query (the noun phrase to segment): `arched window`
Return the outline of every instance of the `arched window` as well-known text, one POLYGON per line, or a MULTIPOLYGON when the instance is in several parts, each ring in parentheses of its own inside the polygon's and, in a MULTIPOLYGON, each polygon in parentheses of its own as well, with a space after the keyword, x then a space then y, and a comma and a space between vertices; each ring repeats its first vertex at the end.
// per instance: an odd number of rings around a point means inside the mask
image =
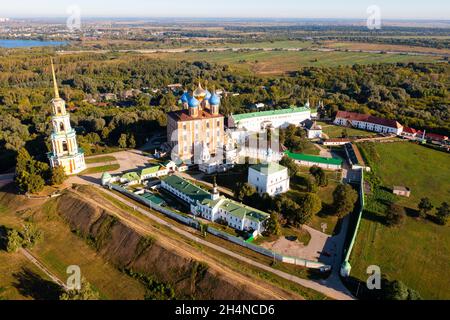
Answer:
POLYGON ((61 108, 59 107, 57 107, 57 114, 61 114, 61 108))
POLYGON ((62 145, 63 147, 63 152, 67 152, 68 150, 68 146, 66 141, 63 141, 62 145))
POLYGON ((65 131, 65 127, 63 122, 61 122, 60 125, 60 131, 65 131))

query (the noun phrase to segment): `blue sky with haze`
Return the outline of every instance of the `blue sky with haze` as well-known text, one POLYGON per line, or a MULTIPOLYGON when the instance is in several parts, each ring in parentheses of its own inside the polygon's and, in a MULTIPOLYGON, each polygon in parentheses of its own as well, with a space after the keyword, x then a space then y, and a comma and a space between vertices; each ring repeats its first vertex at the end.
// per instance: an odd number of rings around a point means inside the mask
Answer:
POLYGON ((450 20, 450 0, 355 0, 306 0, 223 0, 219 1, 211 0, 79 0, 18 0, 12 1, 0 0, 0 17, 36 16, 41 17, 63 17, 67 15, 66 10, 71 5, 77 5, 81 8, 82 14, 87 17, 220 17, 227 18, 232 17, 273 18, 358 18, 365 19, 367 15, 366 11, 369 5, 378 5, 381 9, 382 19, 431 19, 450 20))

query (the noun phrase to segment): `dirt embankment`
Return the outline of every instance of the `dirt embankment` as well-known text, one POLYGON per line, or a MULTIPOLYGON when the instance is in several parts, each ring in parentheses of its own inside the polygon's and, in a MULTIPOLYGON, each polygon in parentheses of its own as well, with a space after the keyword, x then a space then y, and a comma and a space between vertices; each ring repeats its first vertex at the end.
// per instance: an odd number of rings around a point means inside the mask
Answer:
POLYGON ((206 265, 167 248, 164 243, 142 235, 122 222, 107 211, 88 202, 69 192, 57 199, 57 211, 67 222, 72 230, 89 241, 105 259, 119 268, 126 269, 151 276, 156 280, 170 285, 175 291, 178 298, 215 299, 249 300, 258 299, 267 299, 274 298, 257 292, 249 284, 240 283, 210 268, 206 265))

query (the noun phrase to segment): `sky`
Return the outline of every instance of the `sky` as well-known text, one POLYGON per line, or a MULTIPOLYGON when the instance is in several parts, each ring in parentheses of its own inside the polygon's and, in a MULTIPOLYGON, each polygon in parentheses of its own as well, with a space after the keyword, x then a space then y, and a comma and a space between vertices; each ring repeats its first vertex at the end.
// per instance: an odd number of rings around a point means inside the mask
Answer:
POLYGON ((0 17, 64 17, 69 15, 66 10, 74 4, 80 8, 82 16, 89 17, 158 17, 239 18, 325 18, 364 19, 368 18, 367 8, 372 5, 378 5, 381 11, 381 17, 385 19, 417 19, 450 20, 450 0, 444 0, 219 0, 68 0, 0 0, 0 17))

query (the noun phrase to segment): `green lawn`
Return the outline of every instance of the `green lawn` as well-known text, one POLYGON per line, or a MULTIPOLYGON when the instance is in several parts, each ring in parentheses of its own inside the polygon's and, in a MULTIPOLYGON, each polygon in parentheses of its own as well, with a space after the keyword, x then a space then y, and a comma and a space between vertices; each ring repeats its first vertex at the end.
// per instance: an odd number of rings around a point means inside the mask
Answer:
POLYGON ((359 144, 365 157, 369 157, 370 150, 374 150, 371 146, 375 147, 375 152, 369 159, 369 164, 382 180, 385 187, 391 189, 394 185, 405 186, 412 190, 411 198, 398 198, 399 204, 415 209, 421 198, 425 197, 429 197, 435 206, 440 204, 444 201, 449 201, 450 197, 450 154, 427 148, 423 146, 407 142, 397 142, 395 143, 373 144, 359 144))
POLYGON ((81 175, 95 174, 97 173, 110 172, 118 170, 120 167, 120 165, 118 164, 114 164, 110 165, 107 165, 89 168, 82 172, 81 175))
POLYGON ((334 125, 325 123, 317 123, 322 126, 323 130, 323 134, 324 133, 330 138, 340 138, 342 137, 342 133, 345 129, 346 130, 349 137, 357 137, 361 136, 364 137, 369 136, 373 136, 377 135, 375 133, 362 130, 354 129, 350 128, 346 128, 339 126, 334 125))
POLYGON ((400 280, 420 293, 423 298, 438 299, 450 299, 450 226, 440 226, 428 220, 419 219, 414 216, 414 210, 407 210, 410 214, 406 219, 405 224, 399 227, 389 228, 384 223, 384 216, 388 203, 393 201, 410 208, 415 208, 420 198, 428 195, 435 205, 449 199, 450 155, 421 146, 406 142, 399 143, 362 145, 362 150, 382 182, 382 188, 376 189, 373 194, 366 197, 366 208, 351 259, 352 275, 365 282, 367 278, 366 268, 371 265, 379 265, 383 273, 388 275, 392 279, 400 280), (395 184, 410 186, 413 194, 410 199, 397 197, 392 194, 389 189, 395 184))
POLYGON ((102 156, 100 157, 86 158, 85 160, 86 164, 100 163, 111 162, 118 160, 113 156, 102 156))

